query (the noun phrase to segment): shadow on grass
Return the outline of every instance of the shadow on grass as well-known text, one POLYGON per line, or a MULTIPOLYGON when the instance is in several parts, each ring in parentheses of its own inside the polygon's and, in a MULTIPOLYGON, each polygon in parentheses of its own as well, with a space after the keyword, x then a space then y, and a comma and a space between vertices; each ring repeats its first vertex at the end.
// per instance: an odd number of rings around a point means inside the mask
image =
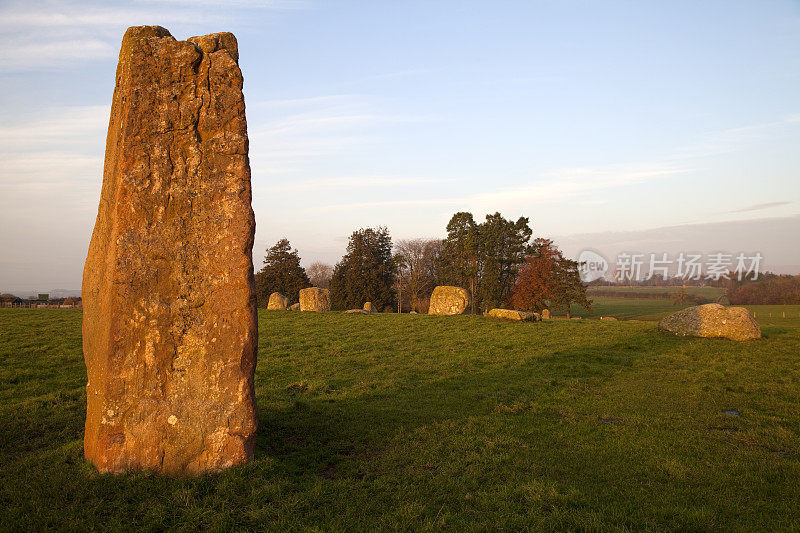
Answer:
MULTIPOLYGON (((658 344, 652 343, 655 331, 628 336, 625 340, 606 344, 598 341, 581 347, 550 348, 548 353, 528 358, 521 362, 504 366, 502 360, 480 370, 440 377, 432 373, 417 375, 413 387, 402 384, 379 391, 366 391, 343 398, 331 397, 324 394, 286 392, 286 402, 279 408, 260 407, 260 422, 256 450, 256 460, 268 457, 277 462, 278 468, 292 474, 314 473, 325 476, 351 457, 367 458, 380 454, 396 435, 409 434, 423 427, 445 424, 459 426, 473 419, 514 411, 514 406, 547 405, 562 401, 564 397, 595 394, 606 380, 616 378, 642 358, 655 357, 671 348, 679 339, 664 336, 658 344)), ((551 412, 552 424, 558 424, 558 415, 551 412)))
MULTIPOLYGON (((714 518, 721 508, 738 526, 773 525, 798 515, 794 509, 775 510, 794 496, 783 478, 795 475, 785 463, 775 465, 735 447, 738 462, 730 461, 730 443, 677 432, 704 418, 695 403, 664 406, 651 390, 667 371, 679 394, 703 394, 696 382, 684 383, 686 374, 713 370, 702 385, 721 383, 732 369, 709 366, 715 360, 752 365, 747 346, 720 341, 690 340, 659 334, 651 324, 583 323, 508 324, 467 317, 455 320, 401 317, 275 315, 262 317, 256 385, 260 424, 253 463, 197 479, 173 479, 145 474, 100 477, 82 461, 85 373, 73 354, 63 374, 48 382, 46 394, 34 386, 36 369, 49 363, 44 351, 31 360, 32 380, 3 412, 0 482, 0 520, 11 529, 243 529, 416 529, 445 521, 455 529, 520 529, 531 524, 558 529, 660 529, 720 529, 714 518), (628 422, 639 414, 665 419, 662 427, 643 429, 628 422), (743 482, 760 494, 738 490, 743 482)), ((766 373, 743 385, 741 433, 746 435, 747 399, 776 379, 766 373)), ((764 344, 789 360, 793 339, 764 344)), ((786 337, 791 333, 771 328, 768 335, 786 337)), ((787 386, 786 404, 796 397, 787 386)))

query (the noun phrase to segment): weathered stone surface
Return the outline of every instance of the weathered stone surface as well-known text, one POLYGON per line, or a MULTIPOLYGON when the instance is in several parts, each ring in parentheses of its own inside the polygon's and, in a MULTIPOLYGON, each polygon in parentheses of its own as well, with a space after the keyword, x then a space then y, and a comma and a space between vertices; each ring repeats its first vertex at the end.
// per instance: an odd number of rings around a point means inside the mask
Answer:
POLYGON ((300 311, 300 304, 299 302, 290 306, 289 309, 291 311, 300 311))
POLYGON ((683 309, 664 318, 659 325, 660 329, 682 336, 713 337, 720 337, 739 341, 761 338, 760 327, 758 323, 744 307, 727 307, 714 303, 683 309))
POLYGON ((608 321, 617 321, 618 319, 614 317, 604 316, 599 318, 601 319, 599 320, 608 321))
POLYGON ((344 313, 349 314, 364 314, 366 315, 371 314, 374 312, 361 309, 352 309, 344 311, 344 313))
POLYGON ((491 310, 487 313, 490 317, 507 320, 526 321, 536 322, 537 321, 541 321, 541 316, 537 313, 532 313, 514 310, 496 308, 491 310))
POLYGON ((257 323, 252 257, 255 223, 252 209, 247 130, 236 39, 231 33, 219 33, 177 42, 164 27, 129 27, 122 41, 108 133, 101 200, 83 275, 83 349, 88 375, 84 454, 101 472, 145 470, 171 474, 195 474, 229 467, 252 458, 257 421, 253 382, 256 361, 257 323))
POLYGON ((310 287, 299 291, 299 297, 300 311, 322 312, 331 310, 330 297, 329 290, 316 287, 310 287))
POLYGON ((543 309, 541 315, 542 319, 549 319, 551 318, 551 314, 549 309, 543 309))
POLYGON ((467 291, 461 287, 449 286, 436 286, 431 296, 428 314, 433 315, 455 315, 462 314, 466 309, 469 304, 469 297, 467 291))
POLYGON ((363 307, 363 310, 373 313, 378 311, 376 307, 370 302, 366 302, 363 307))
POLYGON ((273 292, 270 296, 267 307, 267 310, 288 310, 289 301, 287 297, 282 294, 277 292, 273 292))

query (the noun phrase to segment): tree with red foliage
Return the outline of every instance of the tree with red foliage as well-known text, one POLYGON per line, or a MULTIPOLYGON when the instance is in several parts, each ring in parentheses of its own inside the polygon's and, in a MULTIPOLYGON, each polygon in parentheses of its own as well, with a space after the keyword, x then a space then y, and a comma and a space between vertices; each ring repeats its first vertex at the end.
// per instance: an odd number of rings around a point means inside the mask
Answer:
POLYGON ((525 263, 520 272, 513 291, 508 302, 514 309, 537 312, 547 308, 551 308, 569 311, 571 303, 575 303, 590 311, 592 302, 586 298, 586 289, 580 279, 578 268, 578 262, 565 258, 560 250, 548 239, 538 238, 533 241, 534 253, 525 259, 525 263))

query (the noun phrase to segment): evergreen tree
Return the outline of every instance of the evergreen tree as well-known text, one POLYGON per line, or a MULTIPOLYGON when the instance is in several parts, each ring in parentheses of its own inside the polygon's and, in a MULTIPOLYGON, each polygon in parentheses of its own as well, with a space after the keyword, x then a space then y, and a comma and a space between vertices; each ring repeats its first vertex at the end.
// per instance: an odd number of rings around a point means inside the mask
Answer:
POLYGON ((297 249, 292 249, 288 240, 284 238, 268 249, 264 261, 264 267, 255 275, 258 306, 266 306, 270 295, 274 292, 280 292, 289 299, 290 303, 296 303, 299 299, 299 290, 311 286, 305 270, 300 264, 300 259, 297 249))
POLYGON ((447 226, 447 237, 443 240, 442 249, 437 262, 437 270, 440 276, 439 283, 444 284, 459 286, 469 291, 472 311, 474 314, 478 283, 479 267, 479 240, 478 229, 472 214, 467 212, 458 212, 452 217, 447 226))
POLYGON ((520 217, 516 222, 504 219, 500 213, 487 215, 484 223, 476 224, 471 213, 460 212, 453 215, 447 227, 448 236, 444 239, 437 270, 441 273, 440 283, 451 284, 463 287, 470 292, 472 313, 477 307, 484 309, 501 306, 508 298, 516 281, 519 268, 530 251, 529 241, 532 234, 528 218, 520 217))
POLYGON ((504 219, 500 213, 486 216, 486 221, 478 226, 478 251, 481 265, 479 299, 481 308, 485 310, 501 306, 509 297, 517 279, 519 267, 524 261, 531 249, 528 243, 532 234, 528 218, 520 217, 516 222, 504 219))
POLYGON ((392 253, 392 242, 388 231, 385 227, 360 229, 356 231, 350 237, 346 253, 335 267, 330 283, 332 308, 339 309, 360 308, 369 300, 380 310, 395 306, 395 297, 393 286, 396 271, 392 253))

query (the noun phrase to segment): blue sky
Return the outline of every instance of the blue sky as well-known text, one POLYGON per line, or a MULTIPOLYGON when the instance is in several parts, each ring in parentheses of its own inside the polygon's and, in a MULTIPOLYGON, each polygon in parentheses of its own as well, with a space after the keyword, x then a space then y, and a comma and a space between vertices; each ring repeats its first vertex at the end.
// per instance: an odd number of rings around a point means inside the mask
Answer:
POLYGON ((440 237, 452 212, 469 209, 479 218, 496 210, 508 217, 529 216, 536 236, 554 237, 570 255, 591 246, 610 256, 623 249, 651 252, 690 250, 763 252, 768 267, 800 271, 800 175, 800 4, 796 1, 653 1, 405 2, 237 1, 226 4, 211 1, 57 2, 0 2, 0 84, 0 247, 0 290, 77 289, 99 198, 106 129, 120 39, 126 27, 145 23, 166 26, 176 38, 231 30, 239 39, 251 148, 258 267, 264 248, 285 236, 299 249, 306 264, 318 259, 333 263, 342 255, 349 233, 361 226, 387 225, 395 238, 440 237))

